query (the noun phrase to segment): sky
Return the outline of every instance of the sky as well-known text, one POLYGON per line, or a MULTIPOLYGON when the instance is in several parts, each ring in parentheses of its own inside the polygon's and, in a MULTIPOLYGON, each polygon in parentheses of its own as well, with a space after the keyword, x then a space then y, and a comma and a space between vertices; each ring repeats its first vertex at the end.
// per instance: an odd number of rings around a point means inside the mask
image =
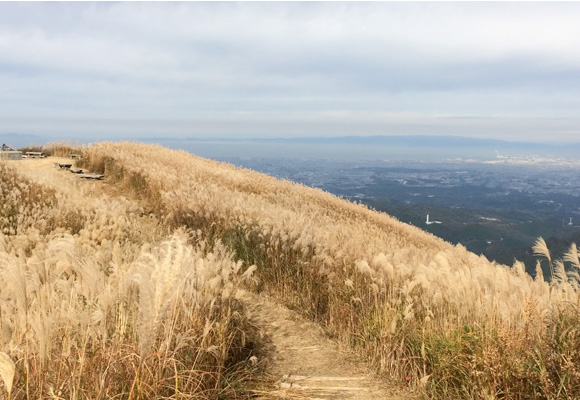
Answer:
POLYGON ((534 142, 580 142, 580 3, 495 2, 439 3, 348 2, 164 3, 10 3, 0 3, 0 134, 26 134, 49 138, 75 138, 81 141, 166 137, 179 138, 235 138, 359 136, 378 135, 447 135, 534 142))

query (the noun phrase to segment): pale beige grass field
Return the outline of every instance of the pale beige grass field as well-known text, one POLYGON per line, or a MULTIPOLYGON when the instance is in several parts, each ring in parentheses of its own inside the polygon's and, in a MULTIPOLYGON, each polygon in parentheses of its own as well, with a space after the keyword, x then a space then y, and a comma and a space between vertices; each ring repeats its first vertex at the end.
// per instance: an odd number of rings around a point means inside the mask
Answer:
MULTIPOLYGON (((39 368, 51 368, 50 354, 56 352, 61 345, 65 353, 58 356, 62 363, 75 353, 60 342, 69 343, 77 335, 66 326, 71 323, 85 326, 87 336, 99 341, 104 333, 98 326, 107 315, 113 299, 126 289, 122 281, 132 273, 139 274, 136 283, 153 273, 154 281, 148 290, 152 297, 146 308, 160 311, 167 309, 161 304, 171 297, 170 292, 180 291, 175 281, 164 286, 160 284, 164 279, 181 274, 176 267, 187 260, 179 261, 180 241, 173 244, 175 253, 167 267, 155 272, 165 258, 156 255, 155 244, 162 241, 165 234, 155 216, 143 215, 142 200, 120 195, 124 189, 107 181, 84 180, 66 170, 55 167, 55 163, 71 161, 66 158, 51 157, 44 159, 30 159, 6 163, 21 176, 56 191, 63 209, 78 210, 86 217, 86 223, 74 236, 48 240, 47 246, 74 256, 57 255, 67 262, 84 263, 84 269, 77 269, 81 280, 77 283, 76 294, 95 304, 94 308, 87 309, 67 306, 69 315, 63 320, 55 314, 63 305, 61 298, 37 297, 50 308, 34 310, 30 308, 26 315, 31 318, 40 318, 46 337, 20 337, 20 346, 17 339, 18 329, 12 335, 11 341, 2 350, 6 350, 18 364, 24 362, 25 351, 21 346, 27 343, 28 351, 44 360, 39 368), (119 240, 126 241, 126 235, 120 232, 112 237, 107 232, 115 217, 136 220, 132 227, 139 239, 138 243, 114 247, 119 240), (100 274, 98 265, 114 264, 113 282, 100 274), (146 243, 151 250, 143 260, 139 262, 139 247, 146 243), (44 314, 52 315, 50 322, 40 315, 44 314), (86 258, 93 260, 90 269, 86 263, 86 258), (114 281, 121 281, 121 285, 116 287, 114 281)), ((250 312, 249 317, 260 333, 263 344, 257 360, 267 368, 266 376, 275 383, 275 387, 266 386, 254 392, 263 398, 277 398, 281 397, 331 399, 339 398, 369 400, 379 398, 390 399, 411 398, 412 394, 400 384, 387 386, 383 380, 377 378, 353 355, 325 337, 320 328, 296 314, 268 300, 241 290, 237 297, 250 312)), ((130 319, 143 316, 128 314, 126 310, 120 309, 121 314, 114 323, 115 331, 136 336, 135 351, 148 351, 141 346, 153 346, 152 339, 143 340, 141 334, 156 328, 160 314, 148 313, 150 320, 130 323, 130 319)), ((44 396, 70 396, 83 391, 82 384, 71 392, 59 387, 47 386, 49 393, 35 392, 44 396)), ((210 282, 220 296, 224 295, 227 285, 215 283, 211 275, 203 280, 210 282)), ((18 252, 19 240, 17 234, 14 238, 7 237, 7 250, 14 249, 18 252)), ((79 379, 93 372, 80 367, 72 373, 79 379)), ((13 393, 17 399, 25 395, 26 390, 16 384, 13 393)), ((99 393, 88 394, 92 398, 108 398, 102 386, 99 393)), ((52 288, 63 284, 56 276, 52 288)), ((202 257, 203 254, 185 253, 190 257, 202 257)), ((36 260, 42 258, 43 254, 35 253, 36 260)), ((108 368, 114 365, 114 361, 108 361, 108 368)))

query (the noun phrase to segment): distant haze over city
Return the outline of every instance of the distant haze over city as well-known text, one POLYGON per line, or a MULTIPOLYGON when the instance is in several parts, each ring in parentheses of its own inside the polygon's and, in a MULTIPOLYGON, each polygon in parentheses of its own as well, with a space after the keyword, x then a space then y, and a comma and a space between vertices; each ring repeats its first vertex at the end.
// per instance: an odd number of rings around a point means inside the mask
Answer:
POLYGON ((73 138, 82 141, 166 138, 245 138, 373 136, 457 136, 525 142, 563 143, 580 141, 580 4, 566 2, 382 3, 215 3, 25 3, 0 3, 0 133, 38 141, 73 138))

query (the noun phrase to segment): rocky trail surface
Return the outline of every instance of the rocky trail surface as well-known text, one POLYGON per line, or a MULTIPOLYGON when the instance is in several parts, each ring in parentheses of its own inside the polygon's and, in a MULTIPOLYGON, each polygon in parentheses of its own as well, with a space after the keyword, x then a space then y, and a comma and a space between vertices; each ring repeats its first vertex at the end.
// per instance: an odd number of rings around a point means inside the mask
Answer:
MULTIPOLYGON (((276 389, 261 393, 262 398, 361 400, 371 400, 382 399, 391 400, 414 399, 418 397, 400 383, 390 384, 374 375, 362 361, 358 360, 356 356, 326 337, 320 326, 306 320, 296 313, 278 304, 264 296, 241 290, 237 296, 244 304, 251 322, 258 328, 263 341, 262 351, 268 375, 275 381, 276 389)), ((51 157, 44 159, 31 159, 9 162, 17 171, 31 180, 49 186, 70 196, 78 196, 87 202, 102 196, 118 196, 122 194, 106 180, 98 181, 80 179, 77 175, 55 167, 55 163, 71 160, 51 157)))

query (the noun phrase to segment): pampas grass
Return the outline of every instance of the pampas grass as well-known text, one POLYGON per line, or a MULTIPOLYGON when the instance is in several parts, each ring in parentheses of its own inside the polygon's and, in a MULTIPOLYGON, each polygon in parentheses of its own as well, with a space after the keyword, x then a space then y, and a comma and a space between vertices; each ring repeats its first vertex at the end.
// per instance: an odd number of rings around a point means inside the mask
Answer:
POLYGON ((0 377, 12 399, 37 398, 214 398, 243 395, 230 372, 231 367, 246 358, 253 331, 234 296, 236 289, 244 279, 241 263, 233 261, 231 252, 218 242, 207 243, 201 236, 183 229, 168 230, 158 218, 145 214, 138 204, 125 198, 85 193, 82 188, 59 187, 55 189, 42 171, 30 176, 34 182, 21 175, 32 174, 24 169, 19 173, 4 165, 0 164, 0 271, 0 377))
POLYGON ((534 255, 545 258, 547 260, 550 270, 551 275, 553 278, 555 272, 553 267, 551 255, 549 250, 545 241, 541 236, 536 241, 532 248, 534 255))
MULTIPOLYGON (((199 158, 182 151, 173 151, 157 146, 132 143, 100 143, 85 149, 82 166, 93 169, 101 169, 119 185, 139 195, 149 210, 171 228, 184 227, 203 236, 210 243, 223 242, 245 266, 258 265, 254 289, 266 291, 287 305, 322 323, 329 334, 354 347, 373 362, 380 371, 401 380, 419 384, 434 397, 509 398, 554 398, 579 395, 580 381, 575 371, 565 372, 553 357, 554 352, 573 358, 577 356, 556 346, 562 321, 578 320, 570 306, 579 304, 575 274, 568 274, 562 261, 553 261, 544 240, 539 238, 533 251, 548 263, 554 279, 547 283, 539 272, 534 280, 526 274, 520 262, 511 267, 497 264, 468 252, 463 246, 453 246, 415 227, 404 224, 387 215, 340 199, 327 193, 230 165, 199 158)), ((220 280, 215 278, 210 285, 220 287, 220 280)), ((577 343, 571 336, 567 343, 577 343)))
POLYGON ((4 352, 0 352, 0 377, 3 382, 10 399, 10 397, 12 390, 13 381, 15 372, 15 365, 11 358, 4 352))
POLYGON ((580 335, 575 334, 580 323, 576 252, 572 248, 562 260, 553 260, 543 238, 538 239, 533 251, 549 264, 553 279, 547 283, 539 272, 534 279, 524 273, 523 264, 499 265, 378 212, 318 190, 158 146, 129 143, 100 143, 83 149, 81 167, 107 175, 104 183, 131 198, 97 196, 81 187, 50 189, 48 178, 36 174, 34 183, 0 165, 2 207, 0 214, 0 304, 2 327, 11 326, 10 341, 1 348, 16 364, 13 398, 37 398, 49 395, 72 398, 87 392, 102 398, 224 397, 232 390, 226 374, 231 363, 244 358, 251 330, 234 295, 239 284, 269 294, 321 324, 329 335, 353 347, 382 373, 415 386, 433 398, 510 399, 580 398, 580 335))

